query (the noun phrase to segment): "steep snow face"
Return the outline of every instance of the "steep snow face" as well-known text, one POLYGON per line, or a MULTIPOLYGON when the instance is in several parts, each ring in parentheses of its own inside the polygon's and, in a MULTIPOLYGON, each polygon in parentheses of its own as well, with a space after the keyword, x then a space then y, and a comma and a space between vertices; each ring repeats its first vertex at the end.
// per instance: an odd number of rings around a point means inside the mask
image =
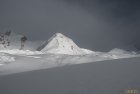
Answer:
POLYGON ((39 49, 43 52, 46 53, 61 54, 77 55, 87 54, 92 53, 92 51, 85 49, 79 48, 73 41, 73 40, 67 37, 60 33, 58 33, 54 34, 48 41, 48 45, 47 42, 43 43, 45 44, 40 47, 41 48, 43 49, 39 49))

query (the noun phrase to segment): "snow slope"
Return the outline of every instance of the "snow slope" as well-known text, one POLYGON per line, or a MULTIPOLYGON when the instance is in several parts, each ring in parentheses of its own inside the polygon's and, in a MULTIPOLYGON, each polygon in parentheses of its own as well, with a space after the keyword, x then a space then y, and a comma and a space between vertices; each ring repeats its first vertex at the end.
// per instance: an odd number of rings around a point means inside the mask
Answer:
POLYGON ((140 59, 139 57, 137 58, 130 58, 117 60, 113 60, 98 62, 82 64, 78 65, 74 65, 56 68, 41 70, 34 71, 30 72, 27 72, 16 74, 4 76, 0 76, 0 94, 126 94, 125 91, 130 88, 138 90, 140 93, 140 73, 139 75, 140 67, 140 62, 139 64, 140 59))
POLYGON ((48 53, 59 54, 63 54, 76 55, 89 54, 94 52, 86 49, 79 48, 73 41, 73 40, 67 37, 60 33, 57 33, 53 35, 48 41, 49 42, 45 42, 42 46, 39 47, 39 51, 40 50, 44 53, 48 53))
POLYGON ((42 54, 42 53, 37 51, 19 50, 1 50, 0 53, 1 57, 0 58, 0 75, 4 75, 16 73, 22 72, 35 70, 44 69, 50 68, 63 66, 75 64, 79 64, 93 62, 108 60, 117 59, 125 58, 140 57, 140 55, 129 53, 127 51, 127 54, 121 52, 111 53, 115 51, 112 51, 107 53, 99 52, 95 52, 94 54, 80 55, 75 55, 57 54, 42 54))

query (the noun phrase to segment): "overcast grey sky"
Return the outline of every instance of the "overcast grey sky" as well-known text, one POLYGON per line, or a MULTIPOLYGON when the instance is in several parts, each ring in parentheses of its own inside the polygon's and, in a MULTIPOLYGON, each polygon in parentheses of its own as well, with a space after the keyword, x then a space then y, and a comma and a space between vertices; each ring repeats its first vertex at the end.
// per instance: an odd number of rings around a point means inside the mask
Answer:
POLYGON ((132 44, 140 45, 139 37, 140 35, 140 1, 138 0, 0 0, 0 32, 7 31, 5 30, 10 29, 18 33, 21 33, 28 36, 28 39, 33 40, 46 40, 50 38, 54 33, 59 32, 73 39, 80 47, 87 48, 93 50, 107 51, 116 47, 120 47, 124 45, 134 45, 132 44))

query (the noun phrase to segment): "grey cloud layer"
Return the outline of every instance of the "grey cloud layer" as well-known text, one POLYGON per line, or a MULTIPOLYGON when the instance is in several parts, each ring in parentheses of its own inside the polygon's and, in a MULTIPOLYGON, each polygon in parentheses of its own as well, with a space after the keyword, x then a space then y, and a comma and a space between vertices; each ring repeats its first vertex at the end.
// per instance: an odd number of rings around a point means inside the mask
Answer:
POLYGON ((10 28, 14 31, 27 35, 30 39, 35 40, 46 40, 51 37, 51 35, 57 32, 63 33, 65 35, 72 38, 78 45, 82 47, 87 48, 94 50, 100 50, 104 51, 109 50, 115 47, 120 47, 124 45, 128 45, 135 44, 139 45, 140 43, 138 39, 139 39, 140 29, 139 27, 140 21, 139 17, 140 15, 138 4, 140 2, 134 2, 123 0, 124 1, 112 0, 113 1, 107 0, 108 1, 104 2, 101 0, 60 0, 62 1, 54 0, 1 0, 0 3, 0 32, 10 28))

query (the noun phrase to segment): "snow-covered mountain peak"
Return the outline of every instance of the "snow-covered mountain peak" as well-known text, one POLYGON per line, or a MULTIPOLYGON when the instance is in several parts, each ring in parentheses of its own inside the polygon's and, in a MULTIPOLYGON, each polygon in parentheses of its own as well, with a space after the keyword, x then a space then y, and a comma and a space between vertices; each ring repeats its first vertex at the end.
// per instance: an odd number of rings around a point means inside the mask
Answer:
POLYGON ((59 37, 63 37, 65 36, 61 33, 57 33, 53 35, 55 35, 55 36, 59 37))
POLYGON ((43 48, 39 50, 43 51, 42 52, 47 53, 60 54, 64 54, 75 55, 88 54, 92 52, 90 51, 85 50, 87 51, 84 50, 86 49, 79 48, 73 41, 73 40, 60 33, 57 33, 53 35, 48 41, 49 42, 45 42, 40 48, 43 48))
POLYGON ((66 41, 70 40, 70 39, 61 33, 57 33, 53 35, 48 41, 49 42, 53 40, 54 39, 58 41, 56 42, 61 42, 65 40, 66 41))

